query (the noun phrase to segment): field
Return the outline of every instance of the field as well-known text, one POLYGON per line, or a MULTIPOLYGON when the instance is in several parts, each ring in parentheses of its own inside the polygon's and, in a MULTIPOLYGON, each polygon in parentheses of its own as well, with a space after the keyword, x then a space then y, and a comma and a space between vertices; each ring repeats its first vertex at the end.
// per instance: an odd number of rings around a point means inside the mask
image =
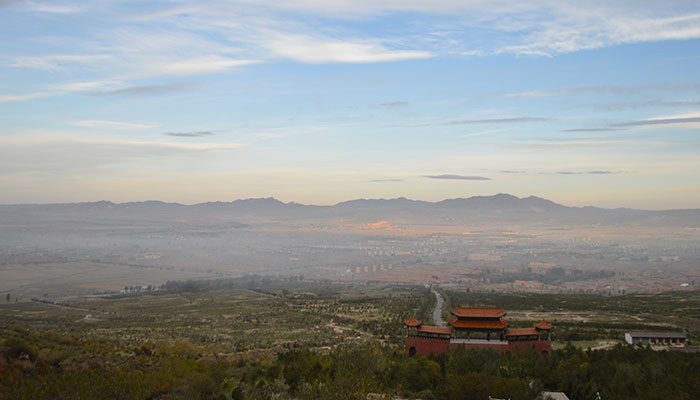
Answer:
POLYGON ((285 347, 325 347, 348 341, 363 341, 371 338, 398 343, 403 334, 402 320, 414 313, 428 314, 433 299, 424 287, 392 285, 333 285, 284 281, 264 284, 251 280, 227 280, 225 287, 215 286, 222 284, 202 281, 197 288, 186 287, 142 293, 104 296, 83 296, 56 303, 45 301, 14 303, 0 305, 0 319, 5 327, 14 326, 41 331, 52 331, 60 334, 104 339, 130 345, 147 342, 188 340, 192 344, 212 347, 212 352, 230 354, 251 350, 285 347))
POLYGON ((81 262, 52 262, 17 264, 6 264, 0 265, 0 293, 10 293, 15 297, 26 300, 45 297, 51 299, 64 298, 71 295, 80 295, 118 291, 127 286, 145 286, 150 285, 159 286, 169 280, 177 280, 211 278, 217 276, 210 273, 191 271, 183 271, 161 268, 112 264, 83 261, 81 262))
POLYGON ((352 283, 249 276, 235 279, 167 282, 161 289, 146 292, 73 297, 59 302, 44 299, 0 304, 0 399, 73 398, 166 399, 366 399, 369 392, 378 398, 485 399, 489 396, 526 400, 534 398, 543 390, 565 390, 572 399, 587 399, 598 390, 608 399, 654 399, 671 392, 676 398, 691 399, 699 383, 691 377, 700 366, 699 355, 620 346, 621 332, 629 327, 684 330, 695 339, 699 293, 670 294, 654 297, 627 296, 614 298, 574 295, 471 293, 443 290, 448 305, 496 305, 506 310, 513 326, 526 326, 543 317, 554 322, 554 354, 548 358, 534 352, 502 355, 491 351, 456 351, 430 358, 405 356, 403 320, 412 315, 429 323, 436 300, 426 286, 373 283, 352 283), (668 375, 679 378, 668 382, 668 375))
MULTIPOLYGON (((623 339, 624 332, 633 331, 683 331, 689 339, 696 341, 700 338, 700 292, 672 292, 660 294, 638 294, 622 296, 579 295, 571 294, 513 293, 470 292, 450 290, 444 291, 449 306, 465 305, 476 306, 498 306, 507 312, 507 317, 514 327, 529 326, 534 322, 544 319, 554 324, 553 339, 560 341, 618 341, 623 339)), ((448 313, 449 307, 445 307, 444 314, 448 313)))

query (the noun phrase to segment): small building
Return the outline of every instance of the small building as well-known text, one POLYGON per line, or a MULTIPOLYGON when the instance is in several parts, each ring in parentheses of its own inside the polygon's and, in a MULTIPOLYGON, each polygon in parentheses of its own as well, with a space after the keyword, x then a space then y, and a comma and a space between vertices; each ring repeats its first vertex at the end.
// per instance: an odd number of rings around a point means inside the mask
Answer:
POLYGON ((625 340, 628 344, 655 345, 663 345, 684 347, 686 343, 686 337, 683 333, 675 332, 627 332, 625 335, 625 340))

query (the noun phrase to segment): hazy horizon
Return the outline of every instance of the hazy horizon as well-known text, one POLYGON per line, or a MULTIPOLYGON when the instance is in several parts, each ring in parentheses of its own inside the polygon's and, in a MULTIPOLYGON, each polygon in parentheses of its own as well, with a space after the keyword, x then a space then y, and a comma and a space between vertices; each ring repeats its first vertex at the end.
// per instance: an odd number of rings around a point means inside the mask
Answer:
POLYGON ((516 197, 517 199, 536 198, 553 202, 566 207, 595 207, 607 209, 633 209, 647 211, 695 210, 700 208, 700 207, 659 209, 645 208, 647 209, 628 207, 623 206, 617 207, 602 207, 590 204, 578 205, 568 204, 556 201, 542 196, 532 195, 517 196, 510 193, 494 193, 492 194, 480 194, 460 197, 446 198, 434 200, 419 199, 403 196, 388 198, 349 198, 333 203, 306 203, 293 200, 284 200, 273 196, 221 199, 214 199, 205 201, 188 203, 173 201, 167 201, 159 199, 147 199, 137 200, 115 201, 108 199, 100 199, 83 201, 49 202, 40 203, 36 202, 18 203, 0 203, 0 206, 50 205, 73 204, 87 204, 104 202, 120 204, 158 202, 168 204, 174 204, 186 206, 192 206, 211 203, 232 203, 238 201, 261 200, 275 200, 285 204, 296 204, 305 206, 332 207, 347 202, 366 200, 369 201, 380 201, 403 200, 432 203, 432 204, 450 200, 467 199, 474 197, 492 198, 503 195, 516 197))

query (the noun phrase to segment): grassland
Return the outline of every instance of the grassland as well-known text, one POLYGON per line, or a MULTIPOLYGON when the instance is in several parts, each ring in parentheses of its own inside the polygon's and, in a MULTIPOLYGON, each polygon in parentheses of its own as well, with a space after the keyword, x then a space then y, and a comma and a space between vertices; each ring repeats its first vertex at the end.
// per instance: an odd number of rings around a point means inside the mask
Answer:
POLYGON ((236 281, 231 288, 211 287, 199 287, 194 290, 166 290, 147 293, 77 297, 59 303, 43 302, 25 302, 0 305, 0 318, 5 328, 18 327, 39 331, 49 331, 62 335, 108 340, 135 346, 143 342, 174 341, 185 340, 195 345, 205 346, 213 353, 233 354, 250 350, 286 347, 326 347, 349 341, 364 341, 374 339, 398 343, 403 335, 402 321, 412 314, 428 314, 433 300, 424 287, 388 285, 336 285, 290 282, 278 282, 262 287, 255 283, 236 281))

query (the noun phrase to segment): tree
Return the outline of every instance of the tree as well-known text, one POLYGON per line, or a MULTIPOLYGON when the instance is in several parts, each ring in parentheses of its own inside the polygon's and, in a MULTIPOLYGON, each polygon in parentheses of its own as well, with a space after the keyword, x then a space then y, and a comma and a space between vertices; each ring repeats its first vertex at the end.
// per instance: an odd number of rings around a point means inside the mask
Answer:
POLYGON ((10 293, 7 293, 6 298, 6 300, 9 304, 11 296, 10 293))

